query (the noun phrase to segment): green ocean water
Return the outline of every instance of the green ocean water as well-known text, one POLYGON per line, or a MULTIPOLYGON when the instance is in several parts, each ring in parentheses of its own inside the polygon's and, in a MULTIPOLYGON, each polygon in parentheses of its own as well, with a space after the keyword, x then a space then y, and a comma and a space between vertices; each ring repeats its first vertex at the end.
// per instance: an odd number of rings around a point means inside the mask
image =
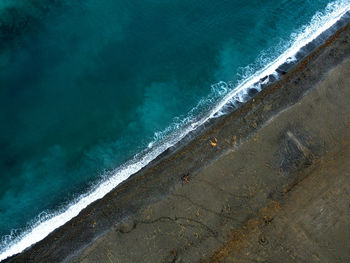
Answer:
POLYGON ((3 238, 0 248, 6 246, 4 235, 18 235, 22 229, 37 220, 40 213, 55 211, 83 193, 102 176, 109 173, 147 147, 150 142, 161 139, 165 130, 171 133, 171 125, 185 119, 196 106, 195 114, 210 108, 212 102, 223 96, 227 91, 214 90, 212 84, 222 81, 238 82, 281 54, 290 43, 292 33, 297 33, 319 11, 324 11, 330 0, 252 0, 248 1, 234 0, 211 1, 185 0, 160 1, 156 0, 131 1, 117 0, 26 0, 3 0, 0 5, 0 234, 3 238))

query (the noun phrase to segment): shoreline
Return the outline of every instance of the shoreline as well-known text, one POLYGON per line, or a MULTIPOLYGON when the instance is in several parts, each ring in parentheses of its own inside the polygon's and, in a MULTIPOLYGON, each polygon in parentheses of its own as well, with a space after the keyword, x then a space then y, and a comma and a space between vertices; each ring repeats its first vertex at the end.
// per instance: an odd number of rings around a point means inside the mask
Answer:
MULTIPOLYGON (((245 127, 260 109, 255 106, 263 104, 263 100, 279 91, 283 85, 292 79, 306 68, 308 63, 316 58, 345 31, 349 31, 349 23, 344 29, 339 31, 309 55, 285 71, 281 80, 276 81, 263 88, 262 92, 254 95, 254 99, 250 99, 246 104, 240 104, 232 113, 211 120, 203 125, 204 127, 192 132, 178 144, 171 147, 157 157, 144 168, 121 183, 118 187, 101 199, 91 204, 76 217, 50 234, 45 239, 34 245, 23 253, 4 261, 9 262, 17 257, 31 259, 32 255, 43 260, 54 259, 62 260, 67 259, 77 252, 85 248, 92 242, 108 232, 114 225, 126 221, 149 204, 161 200, 183 184, 181 180, 182 175, 189 173, 192 178, 208 165, 214 162, 230 149, 221 145, 221 139, 216 134, 231 122, 235 121, 238 133, 236 139, 222 131, 221 138, 225 138, 231 141, 236 141, 234 147, 239 147, 245 140, 249 140, 256 130, 264 124, 267 115, 272 116, 270 112, 254 123, 250 123, 251 127, 245 127), (154 189, 158 182, 162 183, 163 189, 154 189), (138 200, 134 200, 136 193, 142 193, 138 200), (208 141, 215 143, 214 152, 213 147, 208 141), (48 252, 51 248, 55 247, 56 251, 48 252), (122 206, 118 206, 118 202, 123 202, 122 206), (146 177, 151 174, 153 178, 146 177), (63 242, 68 238, 69 242, 63 242), (141 198, 142 194, 146 199, 141 198), (234 120, 236 117, 240 121, 234 120), (241 139, 241 143, 236 142, 241 139), (172 170, 168 171, 170 166, 172 170)), ((282 101, 270 103, 276 115, 281 108, 285 108, 299 100, 305 91, 313 88, 311 83, 308 88, 296 90, 289 98, 289 93, 285 91, 280 91, 280 97, 285 96, 282 101)), ((327 71, 331 65, 326 65, 322 70, 327 71)))

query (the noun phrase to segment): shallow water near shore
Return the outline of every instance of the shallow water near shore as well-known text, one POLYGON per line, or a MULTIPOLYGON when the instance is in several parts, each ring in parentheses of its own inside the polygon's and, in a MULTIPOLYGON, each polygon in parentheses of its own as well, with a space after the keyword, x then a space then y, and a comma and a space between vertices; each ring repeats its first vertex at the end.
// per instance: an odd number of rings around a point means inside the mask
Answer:
MULTIPOLYGON (((5 41, 1 42, 0 83, 1 126, 0 139, 1 150, 0 173, 2 183, 0 187, 0 234, 2 238, 0 252, 29 226, 43 221, 54 211, 58 211, 92 187, 103 176, 112 176, 114 170, 148 147, 156 147, 163 138, 210 109, 214 104, 230 92, 229 88, 212 84, 222 81, 230 81, 237 84, 268 64, 282 54, 318 11, 323 12, 315 17, 321 19, 328 13, 346 5, 348 1, 341 1, 326 11, 327 1, 267 1, 234 1, 218 3, 191 1, 177 1, 170 3, 154 1, 145 1, 136 5, 120 1, 100 1, 90 0, 83 3, 60 2, 42 7, 35 0, 26 5, 15 4, 1 7, 3 21, 9 24, 24 20, 11 31, 1 28, 5 41)), ((140 165, 135 165, 119 176, 120 181, 140 169, 140 165)), ((150 161, 154 155, 143 158, 143 165, 150 161)))

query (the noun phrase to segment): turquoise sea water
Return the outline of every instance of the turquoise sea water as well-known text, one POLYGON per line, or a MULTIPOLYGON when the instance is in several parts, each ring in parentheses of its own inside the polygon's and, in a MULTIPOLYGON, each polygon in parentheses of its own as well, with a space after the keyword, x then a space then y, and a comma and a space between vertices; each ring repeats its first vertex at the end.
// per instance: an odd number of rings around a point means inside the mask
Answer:
POLYGON ((138 153, 176 128, 181 128, 181 122, 191 114, 200 114, 229 91, 216 89, 212 84, 222 81, 238 82, 261 68, 284 51, 290 43, 292 34, 297 34, 319 11, 323 12, 330 0, 249 0, 214 1, 204 0, 176 0, 168 1, 150 0, 136 1, 114 0, 31 0, 26 1, 8 0, 0 2, 0 219, 1 251, 10 240, 47 213, 60 209, 88 189, 103 176, 107 175, 138 153))

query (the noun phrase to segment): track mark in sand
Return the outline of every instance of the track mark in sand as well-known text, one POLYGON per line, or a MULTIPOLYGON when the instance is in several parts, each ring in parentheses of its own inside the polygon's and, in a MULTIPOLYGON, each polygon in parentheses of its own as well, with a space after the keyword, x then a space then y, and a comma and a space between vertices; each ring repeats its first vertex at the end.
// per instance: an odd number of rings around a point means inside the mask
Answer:
POLYGON ((167 216, 163 216, 154 220, 144 221, 135 220, 132 226, 129 230, 117 229, 116 228, 116 232, 118 232, 122 234, 127 234, 131 232, 137 228, 137 225, 142 224, 152 224, 160 222, 172 222, 177 224, 180 226, 195 228, 197 227, 201 228, 207 232, 210 233, 211 236, 216 238, 218 235, 217 231, 215 231, 208 226, 201 222, 201 221, 190 218, 184 217, 176 217, 172 218, 167 216))
POLYGON ((312 154, 311 153, 310 150, 301 143, 295 136, 291 131, 287 131, 287 134, 290 139, 295 143, 297 147, 304 155, 304 156, 308 156, 312 154))

